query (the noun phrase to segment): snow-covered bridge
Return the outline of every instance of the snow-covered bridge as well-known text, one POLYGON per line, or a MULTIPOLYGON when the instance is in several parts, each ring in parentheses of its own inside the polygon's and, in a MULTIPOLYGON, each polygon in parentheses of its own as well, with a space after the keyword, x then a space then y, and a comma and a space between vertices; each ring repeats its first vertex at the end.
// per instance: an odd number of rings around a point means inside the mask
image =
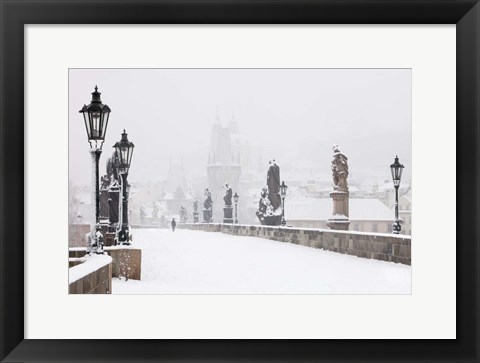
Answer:
POLYGON ((123 281, 116 278, 113 281, 113 294, 409 294, 411 290, 411 267, 406 265, 361 258, 313 248, 259 238, 187 230, 139 229, 133 231, 134 239, 134 248, 142 248, 142 281, 123 281))

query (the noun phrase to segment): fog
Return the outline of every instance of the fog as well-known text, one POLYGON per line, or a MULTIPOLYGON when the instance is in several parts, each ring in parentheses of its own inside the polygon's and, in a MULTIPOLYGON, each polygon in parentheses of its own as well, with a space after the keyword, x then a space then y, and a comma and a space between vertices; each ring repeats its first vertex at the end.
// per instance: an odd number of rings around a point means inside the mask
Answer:
POLYGON ((124 128, 135 145, 129 176, 129 182, 165 181, 171 159, 178 164, 182 159, 188 180, 206 176, 211 129, 218 115, 220 122, 226 125, 234 118, 241 133, 252 147, 258 149, 264 163, 266 174, 268 160, 275 158, 286 180, 294 175, 300 166, 314 178, 331 180, 330 163, 333 144, 337 144, 348 157, 351 176, 383 180, 390 179, 389 166, 397 154, 405 167, 403 180, 411 179, 411 71, 407 69, 70 69, 69 74, 69 179, 77 185, 89 185, 91 172, 89 147, 82 116, 78 111, 91 100, 91 93, 97 84, 103 102, 112 109, 102 155, 100 175, 105 174, 105 163, 114 143, 119 140, 124 128))

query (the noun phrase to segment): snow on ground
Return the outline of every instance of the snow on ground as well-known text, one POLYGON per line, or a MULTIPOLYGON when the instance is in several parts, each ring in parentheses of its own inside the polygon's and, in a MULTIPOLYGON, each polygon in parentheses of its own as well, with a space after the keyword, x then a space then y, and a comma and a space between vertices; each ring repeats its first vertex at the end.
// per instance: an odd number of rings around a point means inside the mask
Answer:
POLYGON ((411 294, 411 267, 404 265, 368 259, 286 243, 253 237, 235 236, 219 233, 186 230, 148 229, 133 230, 133 247, 142 249, 142 281, 113 279, 112 294, 411 294))

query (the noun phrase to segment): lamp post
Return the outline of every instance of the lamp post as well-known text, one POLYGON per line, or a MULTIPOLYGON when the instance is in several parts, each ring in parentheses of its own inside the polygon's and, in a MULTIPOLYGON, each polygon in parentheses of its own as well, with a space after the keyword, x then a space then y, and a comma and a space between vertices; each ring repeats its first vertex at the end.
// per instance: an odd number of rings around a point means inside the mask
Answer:
POLYGON ((129 187, 127 181, 128 172, 131 162, 134 146, 134 144, 128 140, 127 134, 124 128, 121 139, 121 140, 114 145, 115 151, 119 161, 118 168, 118 175, 120 176, 121 186, 121 192, 122 198, 119 204, 119 222, 117 228, 117 240, 119 244, 129 245, 128 208, 128 197, 129 187))
POLYGON ((95 206, 95 223, 92 225, 90 235, 87 241, 87 253, 103 253, 103 239, 100 231, 99 216, 100 204, 99 181, 99 161, 106 132, 110 113, 111 111, 109 107, 101 102, 100 93, 95 85, 95 90, 92 94, 92 99, 89 105, 84 105, 79 112, 83 114, 84 121, 87 133, 88 141, 90 145, 90 150, 92 161, 92 202, 95 206))
POLYGON ((235 205, 235 222, 233 223, 238 224, 237 212, 237 208, 239 197, 239 196, 236 191, 233 197, 235 205))
POLYGON ((401 226, 400 221, 398 214, 398 191, 399 187, 404 166, 399 163, 398 155, 394 158, 394 163, 390 165, 391 172, 395 190, 395 220, 392 226, 392 230, 394 234, 399 234, 401 230, 401 226))
POLYGON ((282 183, 280 186, 280 193, 282 200, 282 217, 281 224, 282 226, 286 225, 285 214, 285 204, 284 202, 286 195, 288 187, 283 180, 282 183))

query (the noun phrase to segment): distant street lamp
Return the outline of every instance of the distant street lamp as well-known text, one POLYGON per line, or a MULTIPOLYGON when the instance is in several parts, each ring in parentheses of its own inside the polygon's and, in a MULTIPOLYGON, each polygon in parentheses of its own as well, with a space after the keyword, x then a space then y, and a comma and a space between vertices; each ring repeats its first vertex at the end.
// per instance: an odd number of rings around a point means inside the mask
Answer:
POLYGON ((286 225, 285 214, 285 204, 284 202, 286 195, 288 187, 283 180, 282 183, 280 186, 280 193, 282 200, 282 217, 281 224, 282 226, 286 225))
POLYGON ((233 197, 235 205, 235 224, 238 224, 237 213, 237 208, 239 197, 237 193, 236 191, 233 197))
POLYGON ((92 99, 89 105, 84 105, 79 112, 83 114, 90 150, 92 162, 92 192, 92 204, 95 203, 95 222, 91 229, 90 235, 87 241, 87 253, 103 253, 103 239, 100 230, 100 219, 99 221, 100 207, 99 176, 99 161, 106 132, 110 113, 111 111, 109 107, 101 102, 100 93, 95 85, 95 90, 92 94, 92 99))
POLYGON ((398 214, 398 191, 399 187, 404 166, 399 163, 398 154, 395 158, 394 163, 390 165, 395 191, 395 220, 392 226, 393 234, 399 234, 401 230, 401 225, 400 220, 398 214))
POLYGON ((128 140, 127 134, 124 128, 121 140, 113 145, 119 161, 118 168, 118 174, 121 180, 121 187, 122 203, 119 203, 119 221, 117 229, 117 240, 119 244, 129 245, 128 208, 128 196, 130 188, 127 182, 127 177, 131 162, 134 146, 134 144, 128 140))

